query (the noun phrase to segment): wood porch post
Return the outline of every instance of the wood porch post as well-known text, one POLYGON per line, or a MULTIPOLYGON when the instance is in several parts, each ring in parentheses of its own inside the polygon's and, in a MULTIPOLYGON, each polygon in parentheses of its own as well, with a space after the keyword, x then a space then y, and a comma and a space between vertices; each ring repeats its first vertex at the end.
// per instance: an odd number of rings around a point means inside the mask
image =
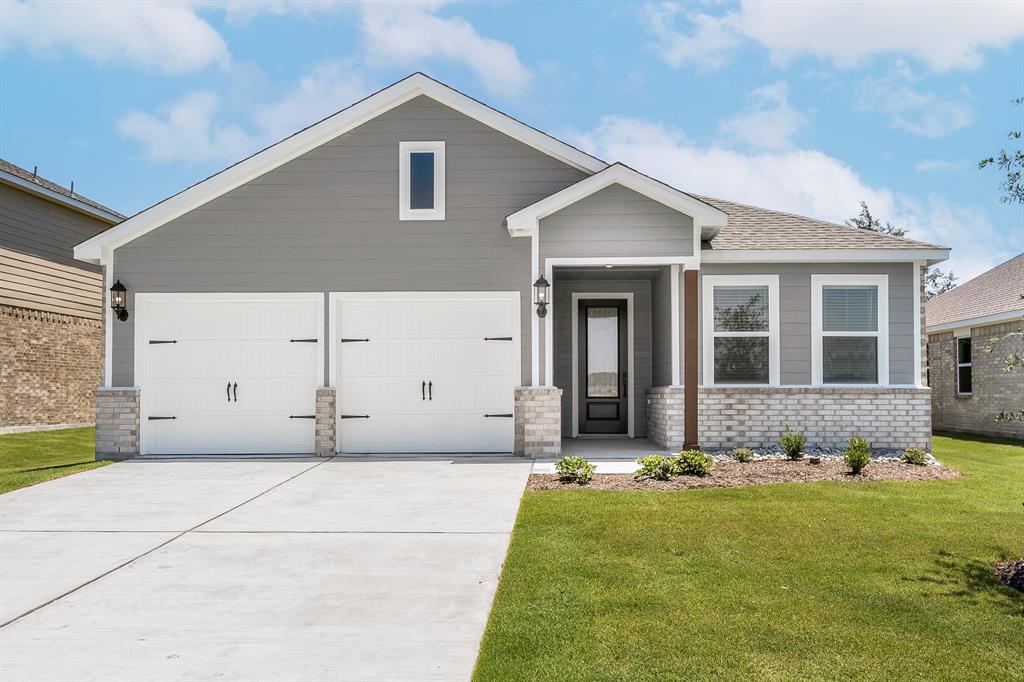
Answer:
POLYGON ((698 344, 698 269, 685 269, 683 278, 684 300, 684 341, 683 345, 684 369, 684 440, 687 448, 698 446, 698 352, 697 348, 698 344))

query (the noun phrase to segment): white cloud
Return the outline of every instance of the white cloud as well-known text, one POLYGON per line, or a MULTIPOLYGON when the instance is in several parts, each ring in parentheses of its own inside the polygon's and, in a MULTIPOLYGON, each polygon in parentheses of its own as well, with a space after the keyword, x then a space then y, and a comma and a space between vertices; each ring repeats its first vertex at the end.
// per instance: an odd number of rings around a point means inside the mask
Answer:
POLYGON ((934 138, 943 137, 970 124, 973 119, 972 109, 966 101, 940 97, 934 93, 917 90, 911 84, 913 76, 904 63, 898 62, 886 76, 866 78, 861 85, 858 106, 861 110, 882 112, 887 115, 890 126, 918 135, 934 138))
POLYGON ((474 71, 489 92, 503 96, 523 95, 531 79, 531 73, 521 62, 514 47, 507 43, 481 36, 472 24, 460 17, 441 17, 436 14, 444 2, 422 2, 418 3, 365 3, 361 5, 361 27, 368 60, 370 64, 414 68, 427 59, 442 59, 461 64, 474 71))
POLYGON ((963 161, 933 160, 923 160, 915 165, 915 171, 920 172, 947 172, 961 169, 965 165, 963 161))
POLYGON ((648 22, 652 11, 665 19, 651 25, 662 55, 669 64, 678 67, 690 62, 713 66, 724 64, 729 53, 746 38, 769 50, 773 63, 784 64, 796 57, 807 55, 815 56, 841 67, 861 66, 872 58, 883 55, 903 55, 912 57, 935 71, 978 68, 983 60, 983 50, 1004 48, 1024 36, 1024 24, 1019 3, 1012 0, 950 0, 924 5, 914 2, 862 2, 858 0, 791 0, 787 2, 744 0, 739 8, 717 16, 698 12, 684 13, 694 27, 691 32, 679 29, 672 18, 681 12, 671 4, 659 4, 647 12, 648 22), (703 47, 700 38, 712 37, 703 47))
POLYGON ((655 122, 613 116, 604 118, 594 130, 567 134, 569 140, 598 157, 623 162, 686 191, 841 223, 859 212, 859 202, 866 201, 876 216, 908 229, 908 237, 953 247, 952 266, 963 279, 998 264, 1000 250, 991 245, 1005 243, 983 210, 956 206, 935 194, 921 201, 866 182, 849 165, 820 151, 804 149, 744 153, 714 145, 704 147, 689 140, 683 131, 655 122))
POLYGON ((775 83, 754 89, 751 94, 755 102, 748 110, 741 114, 721 121, 718 126, 719 134, 730 140, 755 148, 780 150, 792 146, 793 137, 807 124, 807 116, 793 108, 788 99, 789 95, 789 87, 783 80, 775 83))
POLYGON ((361 74, 351 60, 322 63, 313 68, 310 73, 301 77, 292 90, 281 99, 271 103, 253 114, 253 121, 268 141, 280 139, 314 123, 348 106, 366 96, 370 90, 361 74))
POLYGON ((116 63, 167 73, 183 73, 215 65, 226 65, 229 60, 228 48, 219 33, 187 4, 164 2, 21 2, 6 0, 0 3, 0 50, 22 48, 36 55, 56 55, 66 50, 78 53, 86 58, 101 64, 116 63))

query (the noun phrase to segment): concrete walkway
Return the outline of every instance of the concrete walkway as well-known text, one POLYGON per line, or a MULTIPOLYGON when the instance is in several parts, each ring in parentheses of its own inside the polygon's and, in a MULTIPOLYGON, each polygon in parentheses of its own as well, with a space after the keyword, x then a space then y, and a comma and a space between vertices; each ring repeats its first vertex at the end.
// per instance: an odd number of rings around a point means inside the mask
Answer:
POLYGON ((464 680, 470 677, 531 463, 511 458, 346 461, 335 460, 176 460, 124 462, 0 496, 0 680, 34 680, 464 680))

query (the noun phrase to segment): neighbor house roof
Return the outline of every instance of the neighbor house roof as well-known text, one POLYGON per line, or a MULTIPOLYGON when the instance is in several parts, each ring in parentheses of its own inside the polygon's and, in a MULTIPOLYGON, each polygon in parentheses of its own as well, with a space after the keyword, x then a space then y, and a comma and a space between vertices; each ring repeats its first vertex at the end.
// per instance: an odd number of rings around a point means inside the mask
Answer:
POLYGON ((84 212, 112 223, 118 223, 126 217, 122 214, 108 207, 38 175, 5 160, 0 158, 0 179, 8 184, 13 185, 40 195, 79 211, 84 212))
POLYGON ((1010 260, 955 288, 932 299, 926 303, 926 324, 928 332, 936 332, 966 326, 1016 319, 1024 317, 1024 252, 1010 260))

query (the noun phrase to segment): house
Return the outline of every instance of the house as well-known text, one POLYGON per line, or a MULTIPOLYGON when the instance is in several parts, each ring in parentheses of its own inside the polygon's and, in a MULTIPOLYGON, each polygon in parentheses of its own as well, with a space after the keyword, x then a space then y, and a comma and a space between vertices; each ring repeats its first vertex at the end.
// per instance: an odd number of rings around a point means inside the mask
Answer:
POLYGON ((105 376, 97 395, 97 452, 100 458, 169 453, 355 453, 514 452, 530 456, 558 455, 563 437, 645 437, 669 449, 696 442, 709 448, 773 443, 786 425, 805 430, 812 444, 836 444, 857 433, 881 447, 930 446, 930 396, 922 381, 922 269, 949 256, 942 247, 686 193, 620 164, 604 162, 417 72, 76 246, 76 257, 102 266, 120 318, 107 329, 105 376))
POLYGON ((932 390, 933 424, 938 429, 1024 439, 1024 421, 996 421, 998 413, 1024 409, 1024 367, 1008 372, 1004 371, 1004 360, 1012 353, 1024 355, 1024 265, 1024 252, 966 283, 928 301, 926 305, 928 372, 928 383, 932 390), (986 348, 994 337, 1000 339, 989 352, 986 348))
POLYGON ((94 418, 94 390, 101 377, 102 347, 102 277, 99 266, 78 261, 73 258, 73 245, 104 231, 124 218, 120 213, 0 158, 0 432, 54 425, 91 424, 94 418))

